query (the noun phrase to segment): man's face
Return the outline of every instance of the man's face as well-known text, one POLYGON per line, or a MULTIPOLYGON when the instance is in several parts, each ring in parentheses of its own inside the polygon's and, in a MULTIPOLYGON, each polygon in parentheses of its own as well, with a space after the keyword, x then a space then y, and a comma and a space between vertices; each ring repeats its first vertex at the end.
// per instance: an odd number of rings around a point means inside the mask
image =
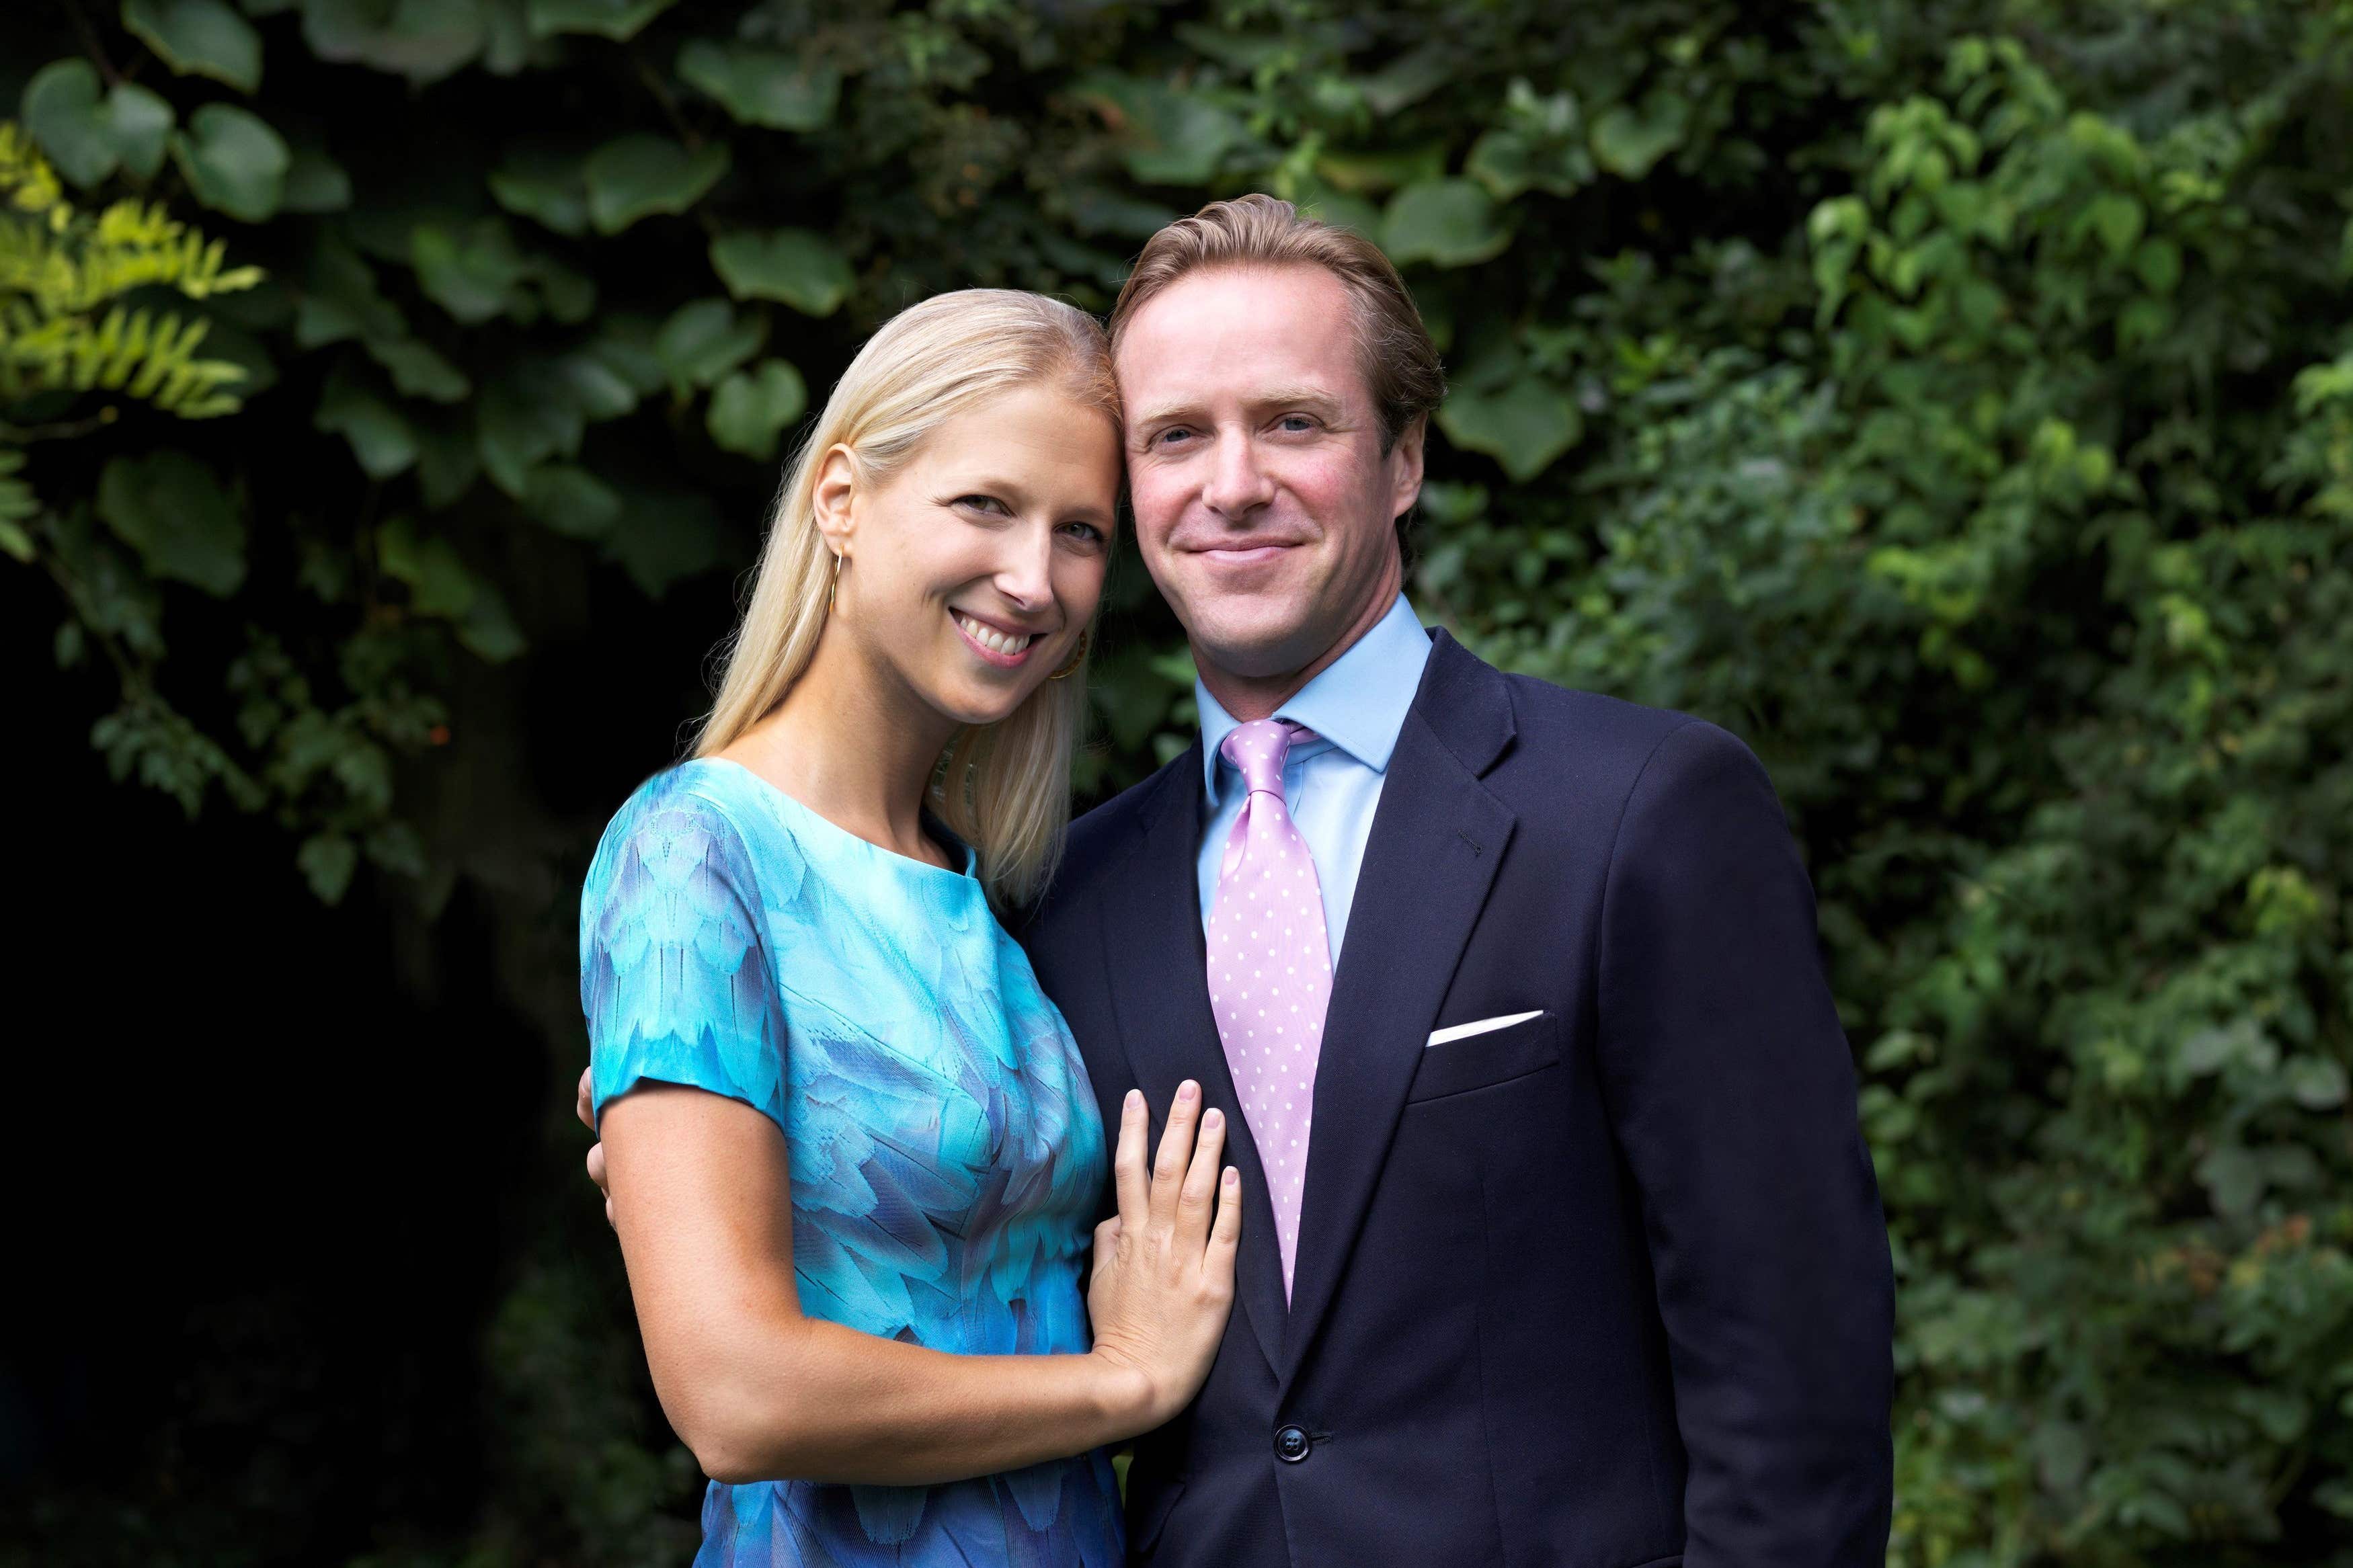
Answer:
POLYGON ((1259 682, 1310 671, 1384 614, 1400 588, 1401 568, 1393 521, 1419 495, 1422 431, 1411 428, 1384 456, 1377 411, 1356 362, 1351 299, 1341 280, 1318 266, 1266 268, 1219 268, 1189 274, 1151 300, 1127 323, 1118 353, 1130 486, 1140 548, 1150 573, 1185 626, 1204 669, 1259 682))

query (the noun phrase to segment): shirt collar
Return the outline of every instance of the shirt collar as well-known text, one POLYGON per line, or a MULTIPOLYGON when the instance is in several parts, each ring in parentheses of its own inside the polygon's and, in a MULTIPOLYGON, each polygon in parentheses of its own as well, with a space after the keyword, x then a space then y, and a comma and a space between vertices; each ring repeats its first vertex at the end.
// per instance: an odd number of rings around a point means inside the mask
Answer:
MULTIPOLYGON (((1338 658, 1277 709, 1273 717, 1294 721, 1377 773, 1385 772, 1432 649, 1430 638, 1408 600, 1400 594, 1388 611, 1338 658)), ((1195 697, 1200 718, 1207 799, 1212 806, 1217 804, 1221 742, 1240 724, 1196 678, 1195 697)))

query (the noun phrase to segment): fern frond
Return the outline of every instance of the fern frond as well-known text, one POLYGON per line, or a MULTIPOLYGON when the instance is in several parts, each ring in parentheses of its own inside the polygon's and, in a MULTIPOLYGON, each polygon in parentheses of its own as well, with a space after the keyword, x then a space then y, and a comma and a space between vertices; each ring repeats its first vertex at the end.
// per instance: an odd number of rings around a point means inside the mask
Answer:
POLYGON ((265 276, 259 267, 228 267, 226 242, 207 237, 158 204, 117 200, 93 215, 77 211, 66 198, 54 173, 19 126, 0 121, 0 395, 9 400, 55 389, 117 391, 185 417, 211 417, 239 406, 231 388, 246 377, 235 363, 194 357, 208 329, 206 321, 111 303, 138 289, 163 285, 195 300, 255 286, 265 276))

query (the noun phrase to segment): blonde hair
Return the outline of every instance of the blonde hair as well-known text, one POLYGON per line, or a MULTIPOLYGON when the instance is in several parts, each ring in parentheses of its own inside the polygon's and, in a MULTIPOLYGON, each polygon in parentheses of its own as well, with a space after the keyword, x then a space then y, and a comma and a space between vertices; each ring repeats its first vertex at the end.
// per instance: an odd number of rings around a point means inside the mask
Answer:
POLYGON ((1146 242, 1109 316, 1111 340, 1115 346, 1138 309, 1183 277, 1198 269, 1300 265, 1320 267, 1335 276, 1351 296, 1358 365, 1378 411, 1385 455, 1413 421, 1434 411, 1445 398, 1445 384, 1438 352, 1404 280, 1378 246, 1349 230, 1300 215, 1293 204, 1259 192, 1208 204, 1193 216, 1166 224, 1146 242))
MULTIPOLYGON (((745 611, 727 647, 715 703, 694 742, 693 755, 709 756, 729 745, 777 704, 808 667, 828 616, 835 563, 816 522, 813 497, 822 457, 838 444, 850 449, 861 480, 881 483, 911 459, 939 426, 990 398, 1058 377, 1075 401, 1119 423, 1117 392, 1104 332, 1091 316, 1062 301, 1016 289, 977 289, 944 293, 911 307, 888 321, 858 353, 785 469, 745 611)), ((1068 821, 1071 759, 1082 728, 1085 700, 1083 667, 1066 679, 1044 681, 1015 711, 996 724, 963 727, 945 750, 932 804, 944 823, 976 848, 982 880, 1002 907, 1024 905, 1042 889, 1059 858, 1068 821)))

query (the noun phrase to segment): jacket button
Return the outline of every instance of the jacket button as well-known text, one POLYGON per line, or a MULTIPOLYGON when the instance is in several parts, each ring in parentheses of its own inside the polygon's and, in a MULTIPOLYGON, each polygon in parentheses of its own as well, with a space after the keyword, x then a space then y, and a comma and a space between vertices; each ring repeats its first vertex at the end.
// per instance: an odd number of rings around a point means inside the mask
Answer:
POLYGON ((1312 1444, 1308 1433, 1296 1424, 1281 1426, 1274 1435, 1274 1446, 1277 1458, 1287 1463, 1298 1463, 1308 1456, 1312 1444))

